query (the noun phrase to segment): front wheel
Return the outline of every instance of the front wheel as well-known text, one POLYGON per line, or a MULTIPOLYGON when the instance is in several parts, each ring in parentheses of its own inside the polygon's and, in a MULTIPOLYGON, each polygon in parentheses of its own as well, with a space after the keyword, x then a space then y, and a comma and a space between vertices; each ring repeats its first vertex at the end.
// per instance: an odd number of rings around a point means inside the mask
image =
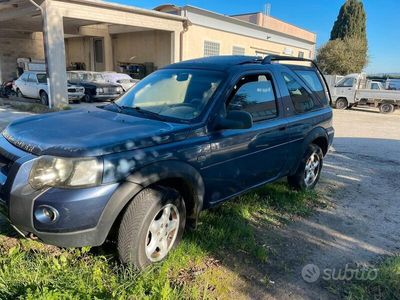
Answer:
POLYGON ((127 208, 122 218, 118 234, 118 250, 120 259, 123 263, 132 265, 140 270, 153 263, 163 260, 173 248, 177 246, 181 239, 184 231, 186 220, 186 213, 185 204, 182 197, 176 190, 159 186, 152 188, 146 188, 134 198, 127 208))
POLYGON ((92 103, 93 101, 93 97, 91 96, 92 95, 86 94, 84 98, 85 102, 88 103, 92 103))
POLYGON ((20 98, 24 98, 24 96, 19 88, 18 90, 17 88, 17 97, 20 98))
POLYGON ((335 109, 340 109, 342 110, 347 109, 349 105, 347 99, 343 98, 339 98, 336 102, 335 107, 337 108, 335 109))
POLYGON ((289 185, 296 189, 301 190, 308 190, 313 189, 319 180, 323 164, 323 153, 320 147, 314 144, 310 144, 307 149, 299 166, 295 174, 291 176, 288 176, 288 181, 289 185))

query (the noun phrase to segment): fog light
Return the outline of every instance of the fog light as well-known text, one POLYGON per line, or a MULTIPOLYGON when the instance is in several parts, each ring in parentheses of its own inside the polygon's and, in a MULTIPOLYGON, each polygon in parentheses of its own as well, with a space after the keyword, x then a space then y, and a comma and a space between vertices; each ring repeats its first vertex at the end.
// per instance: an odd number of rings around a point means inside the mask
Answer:
POLYGON ((59 216, 59 215, 58 211, 54 208, 50 206, 44 205, 40 206, 35 210, 35 211, 34 215, 36 219, 37 220, 42 223, 45 224, 50 224, 54 223, 58 220, 59 216))

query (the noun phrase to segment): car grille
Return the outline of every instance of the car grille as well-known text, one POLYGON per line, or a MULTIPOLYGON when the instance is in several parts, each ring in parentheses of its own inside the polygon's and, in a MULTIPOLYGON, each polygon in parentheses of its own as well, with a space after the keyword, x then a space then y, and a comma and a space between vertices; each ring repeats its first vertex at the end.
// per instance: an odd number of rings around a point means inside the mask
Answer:
POLYGON ((107 87, 103 88, 104 95, 105 94, 117 94, 117 88, 115 87, 107 87))
POLYGON ((84 88, 68 88, 68 93, 82 93, 84 92, 84 88))

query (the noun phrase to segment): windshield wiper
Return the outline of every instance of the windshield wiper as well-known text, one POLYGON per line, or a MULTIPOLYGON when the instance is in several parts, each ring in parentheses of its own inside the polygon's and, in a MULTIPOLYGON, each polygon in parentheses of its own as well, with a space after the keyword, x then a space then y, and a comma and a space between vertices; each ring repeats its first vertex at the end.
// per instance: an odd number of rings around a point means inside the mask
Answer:
POLYGON ((148 110, 144 110, 141 108, 137 106, 133 107, 127 106, 120 106, 121 110, 128 110, 137 112, 146 116, 149 116, 157 119, 161 121, 166 121, 166 118, 165 118, 159 114, 148 110))
POLYGON ((116 107, 118 112, 121 113, 122 111, 122 107, 119 105, 113 100, 111 102, 110 100, 110 105, 112 105, 116 107))

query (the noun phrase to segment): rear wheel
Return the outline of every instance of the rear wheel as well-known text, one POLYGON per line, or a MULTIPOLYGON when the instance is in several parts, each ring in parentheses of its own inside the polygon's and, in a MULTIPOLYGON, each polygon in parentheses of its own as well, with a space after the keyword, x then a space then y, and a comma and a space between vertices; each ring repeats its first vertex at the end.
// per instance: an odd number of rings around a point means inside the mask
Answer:
POLYGON ((127 208, 122 218, 118 234, 118 250, 120 259, 123 263, 130 264, 138 269, 142 269, 151 264, 163 260, 173 248, 177 246, 181 239, 184 231, 186 219, 186 213, 185 204, 182 197, 176 190, 159 186, 145 189, 134 198, 127 208))
POLYGON ((395 108, 396 107, 392 104, 386 103, 384 103, 379 106, 379 108, 380 112, 384 114, 386 114, 394 112, 395 108))
POLYGON ((291 176, 288 176, 288 181, 289 185, 297 189, 302 190, 313 189, 319 180, 323 164, 323 153, 320 147, 314 144, 310 144, 307 149, 299 166, 295 174, 291 176))
POLYGON ((40 98, 41 104, 48 106, 49 102, 48 96, 46 92, 42 91, 40 94, 40 98))
POLYGON ((335 106, 338 109, 344 110, 342 109, 347 109, 349 105, 347 99, 345 98, 340 98, 338 99, 337 100, 335 106))

